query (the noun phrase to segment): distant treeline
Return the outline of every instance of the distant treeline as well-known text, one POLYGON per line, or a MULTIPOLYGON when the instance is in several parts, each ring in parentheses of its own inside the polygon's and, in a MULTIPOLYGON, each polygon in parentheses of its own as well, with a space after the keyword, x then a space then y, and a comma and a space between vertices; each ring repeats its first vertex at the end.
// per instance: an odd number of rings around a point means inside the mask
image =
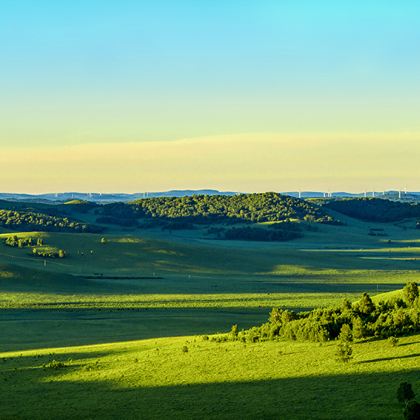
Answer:
POLYGON ((276 225, 265 228, 249 227, 250 226, 225 229, 223 238, 229 240, 240 240, 263 241, 286 241, 299 238, 303 236, 298 225, 291 223, 282 223, 284 226, 280 228, 276 225))
POLYGON ((343 199, 327 201, 324 206, 335 211, 339 212, 348 216, 367 221, 376 222, 390 222, 399 221, 406 218, 420 217, 420 204, 402 202, 376 198, 352 198, 350 199, 343 199))
POLYGON ((338 339, 344 330, 348 336, 345 340, 360 339, 371 337, 385 338, 399 336, 420 331, 420 305, 418 285, 412 282, 407 284, 403 290, 403 297, 398 299, 374 303, 368 294, 364 293, 361 299, 353 304, 346 299, 340 307, 314 309, 309 312, 298 313, 284 309, 274 308, 270 314, 268 322, 260 326, 238 332, 237 327, 233 328, 233 339, 252 342, 278 339, 283 338, 294 340, 304 340, 320 342, 338 339))
POLYGON ((66 217, 54 216, 42 213, 7 210, 0 210, 0 226, 10 229, 21 230, 53 231, 74 232, 100 232, 101 228, 72 220, 66 217))
POLYGON ((101 209, 102 217, 108 217, 104 220, 115 222, 121 220, 120 224, 126 225, 127 221, 142 218, 181 220, 197 223, 221 222, 225 223, 246 222, 266 222, 295 220, 319 223, 338 223, 333 217, 329 215, 318 205, 307 201, 275 193, 262 193, 260 194, 244 194, 233 196, 214 196, 202 195, 183 197, 163 197, 138 200, 129 204, 117 203, 106 205, 101 209))

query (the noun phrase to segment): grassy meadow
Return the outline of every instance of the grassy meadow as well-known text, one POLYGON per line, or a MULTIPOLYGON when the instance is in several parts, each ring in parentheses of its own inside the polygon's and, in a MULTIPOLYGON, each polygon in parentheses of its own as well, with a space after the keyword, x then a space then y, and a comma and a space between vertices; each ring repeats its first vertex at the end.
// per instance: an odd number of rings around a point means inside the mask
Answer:
POLYGON ((402 338, 397 347, 391 347, 386 340, 358 343, 354 345, 354 360, 346 365, 335 360, 335 343, 266 342, 251 344, 205 341, 202 336, 164 338, 99 345, 5 352, 0 353, 0 390, 2 397, 2 418, 168 418, 275 418, 300 419, 304 418, 355 419, 400 419, 402 410, 396 398, 396 389, 401 381, 410 381, 418 393, 420 389, 419 363, 420 351, 420 335, 402 338))
POLYGON ((203 229, 168 232, 158 229, 118 228, 110 226, 104 234, 0 231, 0 365, 1 418, 160 418, 164 417, 187 418, 322 418, 401 418, 401 409, 395 398, 396 387, 403 380, 411 382, 420 394, 420 335, 402 338, 397 348, 382 340, 354 343, 354 359, 346 365, 335 360, 335 343, 320 344, 282 341, 249 344, 204 340, 202 336, 226 332, 234 323, 245 329, 265 321, 272 306, 301 310, 337 305, 345 298, 355 301, 363 291, 375 295, 399 289, 408 281, 418 281, 420 264, 419 231, 400 224, 366 223, 343 217, 346 226, 320 225, 316 232, 308 231, 302 238, 287 242, 271 243, 211 239, 203 229), (42 239, 47 245, 66 250, 66 258, 44 260, 33 256, 28 248, 8 247, 2 243, 9 234, 42 239), (373 237, 367 234, 371 227, 385 229, 387 237, 373 237))

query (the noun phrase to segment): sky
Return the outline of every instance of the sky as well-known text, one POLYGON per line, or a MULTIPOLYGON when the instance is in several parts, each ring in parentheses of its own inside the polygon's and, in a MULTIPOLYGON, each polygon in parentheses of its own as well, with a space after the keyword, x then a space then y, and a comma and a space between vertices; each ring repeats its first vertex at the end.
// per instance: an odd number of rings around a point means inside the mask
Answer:
POLYGON ((0 4, 0 191, 37 192, 66 191, 154 191, 177 188, 212 188, 241 191, 290 191, 294 190, 351 191, 398 189, 420 190, 420 173, 416 160, 420 154, 420 2, 416 0, 355 0, 351 1, 275 0, 135 0, 2 0, 0 4))

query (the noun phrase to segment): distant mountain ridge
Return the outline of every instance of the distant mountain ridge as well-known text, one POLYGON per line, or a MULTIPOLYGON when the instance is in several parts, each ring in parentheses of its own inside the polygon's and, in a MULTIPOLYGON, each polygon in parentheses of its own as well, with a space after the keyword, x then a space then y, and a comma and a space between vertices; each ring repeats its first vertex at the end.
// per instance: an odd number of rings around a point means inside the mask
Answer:
MULTIPOLYGON (((99 203, 126 202, 132 201, 144 198, 163 197, 180 197, 196 195, 216 195, 233 196, 241 193, 230 191, 221 191, 213 189, 199 189, 197 190, 188 189, 184 190, 171 190, 159 192, 119 193, 92 193, 68 192, 37 194, 11 193, 0 193, 0 200, 33 202, 38 203, 49 203, 54 202, 61 203, 72 200, 81 200, 99 203)), ((420 201, 420 192, 406 192, 391 190, 389 191, 377 192, 350 193, 345 191, 339 192, 301 191, 302 192, 295 191, 281 192, 281 194, 303 199, 314 198, 345 198, 372 197, 392 199, 397 199, 413 201, 420 201)))
POLYGON ((42 202, 65 202, 71 200, 83 200, 101 203, 112 202, 126 202, 144 198, 161 197, 179 197, 197 195, 223 195, 232 196, 237 194, 236 192, 222 191, 211 189, 202 189, 198 190, 172 190, 160 192, 122 193, 92 193, 70 192, 56 193, 34 194, 10 193, 0 193, 0 199, 5 200, 22 201, 31 202, 29 201, 42 202))

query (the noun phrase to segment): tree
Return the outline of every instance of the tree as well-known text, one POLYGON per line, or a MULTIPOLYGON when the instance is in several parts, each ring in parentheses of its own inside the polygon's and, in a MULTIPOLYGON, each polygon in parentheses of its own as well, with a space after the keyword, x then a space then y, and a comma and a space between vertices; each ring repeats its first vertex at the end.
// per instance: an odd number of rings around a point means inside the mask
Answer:
POLYGON ((412 385, 410 383, 406 382, 401 382, 397 390, 397 398, 400 403, 404 403, 407 401, 414 399, 415 395, 412 389, 412 385))
POLYGON ((366 329, 362 320, 360 317, 356 317, 352 319, 353 329, 353 338, 356 339, 361 339, 365 337, 366 337, 367 333, 366 329))
POLYGON ((403 292, 404 300, 411 306, 414 302, 419 296, 419 292, 417 284, 414 282, 408 282, 404 288, 403 287, 403 292))
POLYGON ((231 336, 232 334, 233 338, 236 338, 238 335, 238 326, 238 325, 236 324, 232 325, 231 330, 231 336))
POLYGON ((352 305, 349 299, 345 298, 342 303, 341 307, 342 311, 352 310, 350 309, 352 309, 352 305))
POLYGON ((65 251, 61 249, 59 249, 58 252, 58 258, 64 258, 65 256, 65 251))
POLYGON ((363 293, 362 297, 359 302, 358 305, 359 312, 365 315, 369 315, 375 310, 375 306, 372 300, 368 294, 367 293, 363 293))
POLYGON ((106 238, 104 237, 102 237, 100 241, 101 244, 106 244, 108 242, 106 238))
POLYGON ((337 360, 342 362, 347 363, 352 359, 353 350, 349 343, 345 342, 340 342, 337 347, 336 352, 337 360))
POLYGON ((353 340, 353 336, 352 331, 349 325, 347 324, 343 324, 340 331, 339 338, 342 342, 352 342, 353 340))

